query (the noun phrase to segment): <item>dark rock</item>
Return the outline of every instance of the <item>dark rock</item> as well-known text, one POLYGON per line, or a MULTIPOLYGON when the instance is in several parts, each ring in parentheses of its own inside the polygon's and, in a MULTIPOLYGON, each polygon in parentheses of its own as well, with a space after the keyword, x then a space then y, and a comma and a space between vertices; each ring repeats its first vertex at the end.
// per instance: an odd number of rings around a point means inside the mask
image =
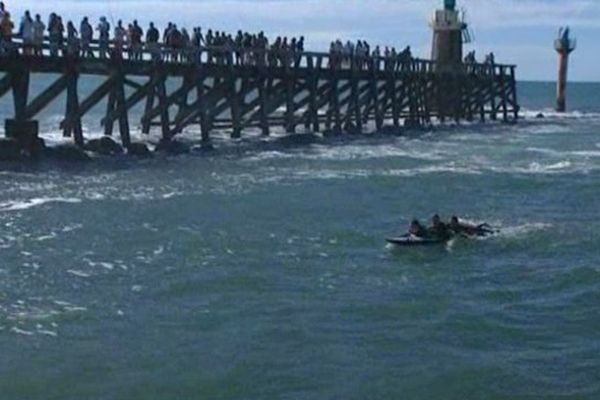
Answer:
POLYGON ((30 158, 36 160, 42 157, 42 155, 46 152, 47 148, 45 142, 42 138, 36 138, 33 138, 31 143, 29 143, 29 147, 27 150, 27 152, 30 158))
POLYGON ((336 128, 332 128, 324 131, 323 134, 324 137, 329 137, 338 136, 342 134, 341 130, 336 128))
POLYGON ((103 155, 119 155, 124 153, 123 147, 108 136, 105 136, 99 139, 94 139, 87 142, 84 147, 85 150, 90 151, 103 155))
POLYGON ((155 151, 162 152, 173 155, 177 155, 186 154, 190 152, 190 146, 187 144, 179 141, 171 140, 161 140, 156 147, 155 151))
POLYGON ((422 127, 422 126, 418 120, 414 119, 406 119, 404 122, 404 128, 411 129, 418 129, 422 127))
POLYGON ((344 125, 344 131, 349 134, 360 134, 363 132, 362 131, 358 126, 351 122, 349 122, 344 125))
POLYGON ((142 143, 131 143, 127 149, 127 153, 130 155, 142 158, 148 158, 152 157, 152 154, 146 145, 142 143))
POLYGON ((74 145, 68 144, 51 147, 48 147, 45 152, 48 157, 54 159, 61 161, 72 162, 84 162, 92 160, 87 153, 82 149, 74 145))
POLYGON ((24 153, 21 148, 17 140, 11 139, 0 139, 0 161, 15 161, 20 160, 24 158, 24 153))
POLYGON ((203 142, 198 146, 194 146, 193 150, 195 151, 204 152, 211 152, 215 150, 215 149, 214 145, 210 142, 203 142))
POLYGON ((276 144, 284 146, 300 146, 313 144, 318 141, 318 136, 311 134, 293 134, 286 136, 282 137, 276 140, 276 144))
POLYGON ((538 119, 544 119, 545 117, 546 116, 542 113, 538 113, 535 118, 538 119))
POLYGON ((379 131, 379 133, 389 135, 401 135, 402 133, 402 128, 398 126, 388 125, 384 125, 379 131))

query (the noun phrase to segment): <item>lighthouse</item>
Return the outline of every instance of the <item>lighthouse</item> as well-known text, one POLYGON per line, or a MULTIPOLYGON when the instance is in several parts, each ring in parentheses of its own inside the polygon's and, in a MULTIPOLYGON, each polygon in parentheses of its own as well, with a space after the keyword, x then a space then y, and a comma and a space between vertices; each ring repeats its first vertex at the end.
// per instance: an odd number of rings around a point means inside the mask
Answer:
POLYGON ((444 8, 436 10, 430 25, 433 31, 432 54, 432 60, 436 62, 439 69, 448 70, 454 69, 462 64, 463 56, 463 43, 468 42, 468 34, 467 27, 456 8, 456 0, 444 0, 444 8))
POLYGON ((556 38, 554 45, 555 49, 559 55, 559 74, 557 84, 557 105, 556 110, 559 112, 566 112, 566 95, 567 81, 569 58, 570 54, 576 49, 576 40, 570 37, 570 27, 560 28, 558 40, 556 38))

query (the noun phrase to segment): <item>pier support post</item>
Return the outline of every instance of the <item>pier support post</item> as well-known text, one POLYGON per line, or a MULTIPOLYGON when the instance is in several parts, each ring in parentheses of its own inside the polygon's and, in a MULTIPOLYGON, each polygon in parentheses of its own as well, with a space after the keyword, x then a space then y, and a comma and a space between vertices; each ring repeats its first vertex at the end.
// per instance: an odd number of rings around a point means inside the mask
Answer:
POLYGON ((29 69, 24 66, 16 65, 13 69, 8 72, 12 89, 14 106, 14 119, 7 119, 5 122, 5 137, 15 139, 18 143, 20 148, 28 151, 32 154, 36 153, 39 130, 39 125, 38 121, 30 120, 27 117, 27 109, 29 92, 30 76, 29 69))
POLYGON ((239 103, 239 97, 237 87, 237 77, 235 73, 235 67, 232 52, 227 52, 228 76, 228 96, 230 104, 232 123, 232 138, 237 139, 241 137, 241 119, 239 103))
MULTIPOLYGON (((114 112, 115 108, 116 100, 116 96, 115 83, 113 83, 113 87, 110 90, 107 101, 107 105, 106 116, 104 120, 104 136, 112 136, 113 132, 114 124, 114 120, 109 116, 114 112)), ((65 130, 65 136, 69 135, 65 130)))
POLYGON ((197 104, 199 111, 199 121, 201 132, 201 143, 208 143, 210 140, 210 125, 208 122, 206 110, 205 93, 204 83, 205 79, 205 73, 201 65, 197 71, 196 86, 197 100, 197 104))
POLYGON ((315 67, 314 57, 309 55, 307 59, 309 74, 309 98, 308 117, 306 120, 306 126, 308 130, 312 126, 313 132, 319 132, 319 118, 318 113, 319 109, 318 104, 318 92, 319 72, 321 65, 322 59, 320 56, 315 67))
POLYGON ((129 148, 131 144, 130 133, 130 129, 127 110, 125 92, 124 88, 125 84, 123 75, 121 75, 117 82, 116 93, 116 108, 119 114, 119 130, 122 144, 125 148, 129 148))
POLYGON ((371 65, 371 69, 370 88, 373 105, 375 120, 376 128, 379 132, 383 125, 383 116, 381 111, 382 109, 379 103, 379 86, 378 88, 379 81, 380 59, 373 59, 371 65))
POLYGON ((83 147, 85 143, 83 135, 82 123, 80 113, 80 109, 78 91, 78 73, 75 71, 70 71, 68 76, 67 91, 66 113, 65 120, 65 134, 69 136, 73 133, 75 144, 79 147, 83 147))
POLYGON ((290 67, 288 62, 285 67, 285 96, 286 100, 285 123, 286 131, 289 135, 295 133, 295 103, 294 99, 295 95, 295 78, 294 67, 290 67))
POLYGON ((258 82, 259 109, 259 116, 260 122, 261 132, 263 136, 270 136, 270 128, 268 119, 267 102, 268 97, 269 97, 272 85, 272 80, 269 78, 267 78, 267 73, 261 70, 261 75, 258 82))
POLYGON ((328 111, 327 123, 329 131, 331 126, 331 118, 333 117, 334 122, 334 126, 331 132, 335 135, 342 133, 341 113, 339 101, 339 81, 337 76, 333 75, 330 79, 331 84, 330 99, 330 107, 328 111))
POLYGON ((354 115, 355 133, 362 133, 363 125, 360 103, 359 81, 358 72, 358 60, 354 59, 352 61, 351 93, 352 100, 349 106, 349 108, 351 107, 353 112, 348 111, 348 119, 350 123, 352 119, 352 114, 354 115))
POLYGON ((511 65, 510 69, 511 83, 511 99, 515 121, 519 119, 519 108, 518 101, 516 84, 515 67, 511 65))

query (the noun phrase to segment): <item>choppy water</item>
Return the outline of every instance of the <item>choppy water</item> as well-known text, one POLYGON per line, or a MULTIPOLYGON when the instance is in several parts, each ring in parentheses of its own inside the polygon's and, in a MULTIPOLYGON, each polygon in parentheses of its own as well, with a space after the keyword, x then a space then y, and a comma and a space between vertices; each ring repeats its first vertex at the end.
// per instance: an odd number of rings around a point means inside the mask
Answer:
POLYGON ((0 177, 0 399, 494 399, 592 399, 600 397, 600 236, 598 232, 600 160, 600 84, 571 86, 572 113, 535 120, 536 111, 552 104, 552 86, 543 84, 523 84, 520 93, 528 119, 515 126, 474 126, 442 130, 408 138, 378 137, 261 152, 251 145, 225 152, 137 162, 101 160, 85 166, 42 165, 4 168, 0 177), (412 217, 428 218, 433 212, 493 223, 503 230, 497 237, 476 241, 458 241, 445 248, 395 250, 385 247, 384 237, 402 230, 412 217))

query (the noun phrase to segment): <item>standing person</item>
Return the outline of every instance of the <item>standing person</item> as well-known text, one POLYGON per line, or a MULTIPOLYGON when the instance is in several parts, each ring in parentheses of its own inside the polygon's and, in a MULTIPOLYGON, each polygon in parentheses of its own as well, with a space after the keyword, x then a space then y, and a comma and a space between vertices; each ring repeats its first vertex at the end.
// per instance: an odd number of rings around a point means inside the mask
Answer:
POLYGON ((50 54, 52 58, 58 56, 59 46, 58 22, 58 16, 54 13, 52 13, 49 18, 49 20, 47 28, 49 36, 50 46, 50 54))
POLYGON ((125 41, 127 36, 127 33, 122 24, 122 20, 119 20, 115 28, 114 33, 114 44, 115 42, 114 55, 118 58, 122 58, 122 54, 124 46, 125 41))
POLYGON ((82 57, 89 57, 93 58, 95 56, 91 50, 90 45, 93 39, 93 28, 89 22, 88 17, 84 17, 80 25, 81 45, 82 57))
POLYGON ((131 28, 130 37, 133 54, 133 58, 136 60, 142 60, 142 44, 143 30, 139 25, 137 20, 134 20, 133 24, 131 28))
POLYGON ((179 61, 180 51, 182 47, 183 37, 181 33, 178 29, 176 24, 173 24, 169 37, 168 42, 169 47, 172 49, 172 53, 171 60, 177 62, 179 61))
POLYGON ((0 23, 0 34, 1 50, 3 55, 12 52, 12 39, 14 27, 14 23, 12 22, 11 17, 9 12, 5 12, 0 23))
POLYGON ((150 22, 149 28, 146 34, 146 45, 147 49, 150 53, 153 61, 159 61, 161 57, 160 56, 160 50, 158 42, 160 37, 160 33, 156 28, 153 22, 150 22))
POLYGON ((78 32, 75 27, 71 20, 67 25, 67 54, 71 57, 79 55, 80 48, 79 43, 78 32))
POLYGON ((23 41, 23 55, 32 55, 34 46, 34 22, 31 16, 29 11, 26 11, 22 19, 20 26, 19 33, 23 41))
POLYGON ((106 58, 109 47, 109 40, 110 24, 107 22, 106 17, 101 17, 100 22, 97 28, 96 28, 99 32, 99 58, 106 58))
POLYGON ((204 42, 205 47, 208 49, 207 57, 207 61, 208 63, 212 63, 213 62, 213 58, 214 52, 212 48, 214 39, 212 30, 210 28, 207 32, 204 42))
POLYGON ((192 46, 194 54, 193 55, 195 61, 197 62, 201 62, 201 48, 203 44, 203 37, 202 32, 200 27, 196 27, 198 28, 194 28, 194 30, 192 38, 192 46))
POLYGON ((182 50, 182 61, 186 61, 191 62, 193 49, 191 38, 189 34, 185 28, 182 28, 181 33, 181 39, 180 46, 182 50))
POLYGON ((43 50, 44 34, 46 27, 44 23, 43 23, 39 14, 37 14, 33 25, 34 35, 34 55, 39 56, 43 56, 43 50))
POLYGON ((128 59, 132 60, 134 59, 133 40, 133 36, 134 34, 133 29, 133 25, 129 23, 125 31, 126 32, 125 37, 125 46, 127 49, 128 59))
POLYGON ((194 29, 194 32, 192 40, 194 42, 194 46, 198 48, 201 48, 204 44, 204 39, 201 26, 194 29))
POLYGON ((4 2, 0 2, 0 21, 2 21, 2 20, 7 13, 7 11, 5 7, 5 3, 4 2))
POLYGON ((55 35, 58 48, 58 49, 62 50, 63 56, 65 52, 64 45, 64 36, 65 28, 63 24, 62 17, 58 16, 56 18, 56 22, 54 26, 55 35))

